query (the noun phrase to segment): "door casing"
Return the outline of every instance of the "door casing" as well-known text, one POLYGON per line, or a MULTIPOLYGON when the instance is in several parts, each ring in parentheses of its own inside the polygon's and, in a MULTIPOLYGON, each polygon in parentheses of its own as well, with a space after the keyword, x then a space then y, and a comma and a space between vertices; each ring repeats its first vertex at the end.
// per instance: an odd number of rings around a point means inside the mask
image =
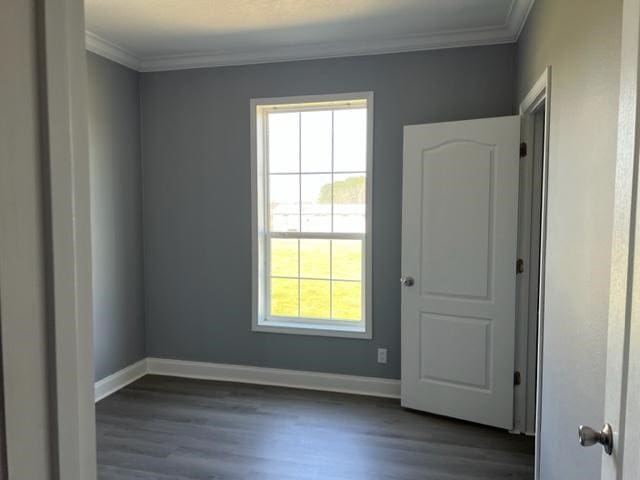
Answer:
POLYGON ((2 123, 3 154, 0 158, 0 178, 4 186, 0 195, 0 235, 2 348, 4 376, 8 472, 10 478, 89 480, 96 478, 96 464, 92 316, 89 169, 86 94, 87 86, 83 0, 10 1, 2 3, 3 39, 7 49, 7 78, 2 95, 7 95, 7 118, 15 119, 19 129, 8 123, 2 123))
MULTIPOLYGON (((518 343, 532 349, 535 344, 536 354, 536 361, 535 370, 528 367, 525 376, 527 386, 531 384, 531 376, 535 376, 535 411, 535 480, 540 479, 540 444, 541 438, 540 431, 542 414, 541 407, 543 380, 544 311, 545 285, 545 267, 547 236, 548 186, 549 156, 550 116, 552 111, 551 98, 551 66, 547 66, 519 107, 519 112, 521 116, 521 140, 529 145, 533 145, 535 141, 535 117, 540 108, 544 105, 544 125, 542 161, 542 184, 540 228, 540 252, 538 298, 537 339, 531 338, 530 329, 521 328, 518 343)), ((530 321, 527 314, 527 319, 519 318, 519 325, 523 326, 530 321)))

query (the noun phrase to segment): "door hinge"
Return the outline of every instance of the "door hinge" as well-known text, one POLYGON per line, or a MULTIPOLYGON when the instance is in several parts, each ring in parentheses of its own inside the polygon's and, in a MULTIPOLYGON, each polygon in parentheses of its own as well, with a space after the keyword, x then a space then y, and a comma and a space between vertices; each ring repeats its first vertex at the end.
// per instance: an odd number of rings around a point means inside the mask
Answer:
POLYGON ((514 374, 514 385, 517 386, 521 384, 521 375, 519 371, 515 371, 514 374))
POLYGON ((521 274, 524 273, 524 260, 520 258, 518 258, 516 264, 516 272, 517 274, 521 274))
POLYGON ((527 145, 525 142, 521 142, 523 143, 520 143, 519 151, 519 155, 521 158, 526 156, 527 154, 527 145))

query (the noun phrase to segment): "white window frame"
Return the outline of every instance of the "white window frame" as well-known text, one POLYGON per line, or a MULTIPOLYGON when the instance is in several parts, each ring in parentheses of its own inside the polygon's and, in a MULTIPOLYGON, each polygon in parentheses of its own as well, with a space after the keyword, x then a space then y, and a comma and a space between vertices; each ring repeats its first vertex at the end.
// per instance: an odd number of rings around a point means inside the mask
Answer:
MULTIPOLYGON (((252 236, 252 331, 263 332, 372 339, 372 251, 371 247, 372 205, 373 124, 374 98, 373 92, 348 93, 251 99, 250 104, 251 114, 251 152, 252 236), (297 109, 302 104, 319 104, 317 108, 337 108, 334 103, 366 100, 367 107, 367 146, 366 169, 366 201, 365 232, 363 242, 362 321, 355 325, 345 325, 345 321, 333 320, 295 318, 290 320, 285 318, 267 319, 268 305, 266 284, 268 280, 268 257, 267 240, 270 236, 282 238, 292 237, 297 238, 321 238, 323 234, 299 232, 270 234, 266 227, 267 210, 265 185, 268 175, 265 169, 265 136, 264 119, 268 111, 272 111, 274 107, 284 109, 297 109)), ((363 234, 327 234, 327 238, 352 238, 361 239, 363 234)), ((315 106, 307 105, 301 110, 311 110, 315 106)))

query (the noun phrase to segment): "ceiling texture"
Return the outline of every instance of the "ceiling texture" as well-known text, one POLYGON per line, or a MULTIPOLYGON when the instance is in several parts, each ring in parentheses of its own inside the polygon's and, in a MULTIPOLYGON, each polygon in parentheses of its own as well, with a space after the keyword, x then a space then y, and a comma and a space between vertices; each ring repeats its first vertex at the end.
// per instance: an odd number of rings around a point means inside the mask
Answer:
POLYGON ((150 71, 246 64, 399 52, 516 42, 534 0, 85 0, 87 49, 139 71, 150 71))

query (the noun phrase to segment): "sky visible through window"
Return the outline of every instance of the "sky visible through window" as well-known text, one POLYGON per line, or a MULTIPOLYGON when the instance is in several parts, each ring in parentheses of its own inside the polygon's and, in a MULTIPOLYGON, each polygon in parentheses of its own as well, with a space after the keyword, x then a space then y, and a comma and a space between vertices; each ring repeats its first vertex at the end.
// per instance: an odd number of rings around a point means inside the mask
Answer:
POLYGON ((346 108, 334 108, 293 111, 272 111, 267 114, 268 223, 269 279, 269 316, 332 320, 352 322, 362 320, 363 253, 366 221, 367 110, 363 107, 346 108))

